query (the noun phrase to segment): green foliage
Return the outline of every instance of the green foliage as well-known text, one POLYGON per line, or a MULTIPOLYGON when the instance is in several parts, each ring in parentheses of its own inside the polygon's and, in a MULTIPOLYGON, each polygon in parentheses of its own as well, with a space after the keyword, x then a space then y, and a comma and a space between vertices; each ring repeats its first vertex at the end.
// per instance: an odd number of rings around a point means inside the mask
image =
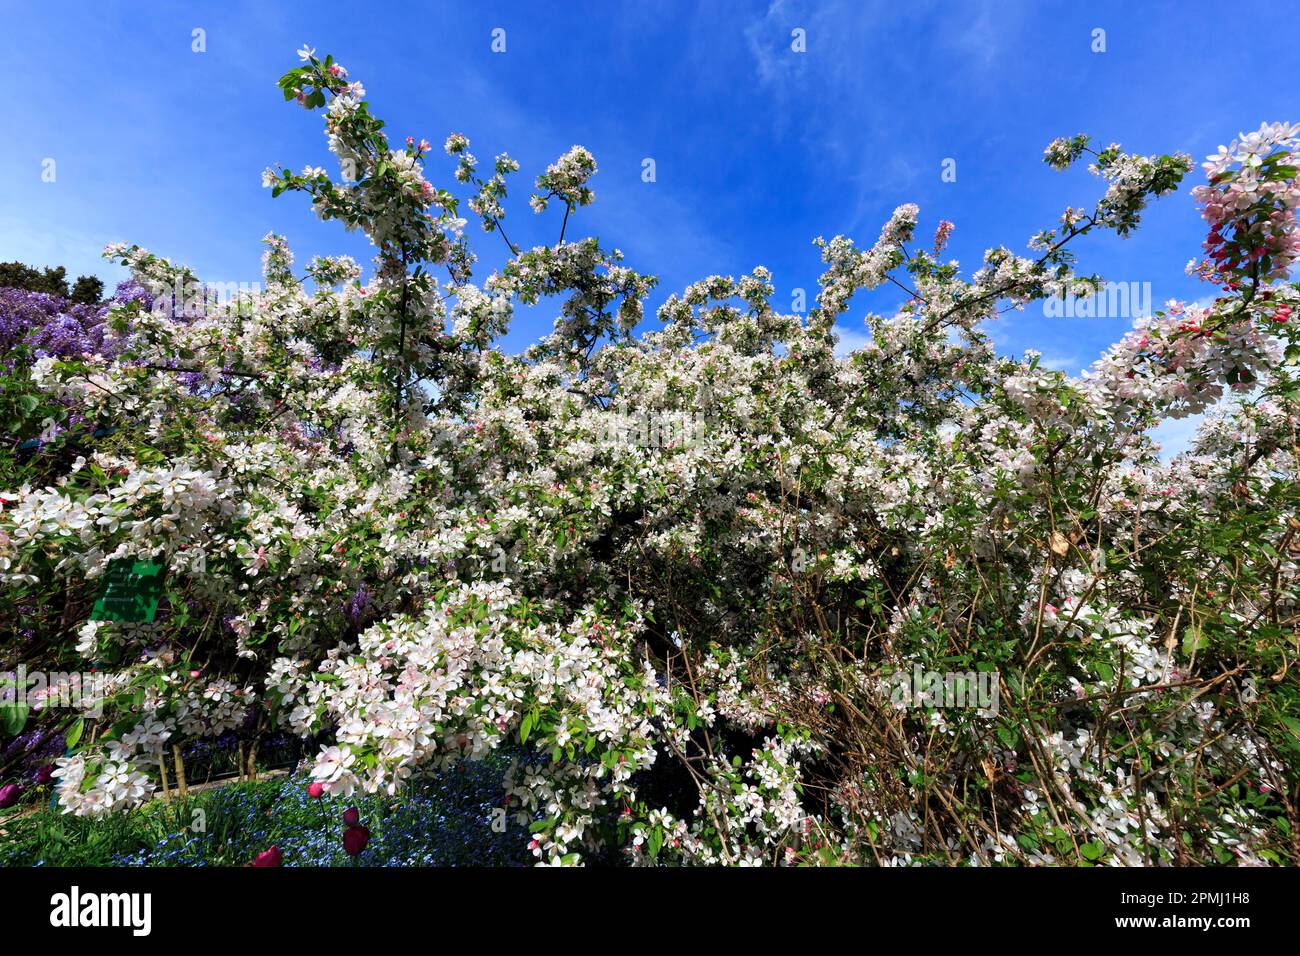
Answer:
POLYGON ((103 281, 93 276, 78 276, 70 292, 66 268, 61 266, 38 269, 17 261, 0 263, 0 288, 8 287, 44 293, 86 304, 97 304, 102 300, 104 287, 103 281))

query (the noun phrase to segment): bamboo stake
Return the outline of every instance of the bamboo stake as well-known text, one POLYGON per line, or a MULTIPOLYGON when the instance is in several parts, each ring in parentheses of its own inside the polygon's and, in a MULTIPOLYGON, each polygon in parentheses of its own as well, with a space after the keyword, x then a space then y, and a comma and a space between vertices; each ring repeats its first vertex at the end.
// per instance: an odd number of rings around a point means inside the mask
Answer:
POLYGON ((163 799, 165 803, 170 804, 171 800, 167 775, 165 755, 160 748, 158 756, 163 799))
POLYGON ((187 798, 187 786, 183 762, 181 749, 179 744, 173 744, 173 754, 175 766, 178 790, 181 799, 187 798))

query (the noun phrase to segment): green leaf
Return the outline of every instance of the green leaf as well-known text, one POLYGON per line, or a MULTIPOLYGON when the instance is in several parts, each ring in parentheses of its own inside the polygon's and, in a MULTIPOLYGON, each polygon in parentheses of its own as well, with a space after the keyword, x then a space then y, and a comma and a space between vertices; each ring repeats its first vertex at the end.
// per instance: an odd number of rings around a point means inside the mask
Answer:
POLYGON ((648 850, 649 854, 652 859, 656 859, 663 844, 664 836, 661 828, 656 827, 650 834, 648 841, 648 850))
POLYGON ((85 722, 84 718, 79 718, 65 734, 65 741, 66 747, 70 750, 75 749, 81 738, 84 732, 85 722))
POLYGON ((1298 739, 1300 739, 1300 719, 1288 716, 1282 715, 1281 719, 1286 726, 1290 733, 1298 739))
POLYGON ((16 703, 3 708, 3 725, 5 734, 11 737, 17 736, 23 729, 26 724, 29 712, 29 708, 27 704, 16 703))
POLYGON ((1189 656, 1195 652, 1205 647, 1207 643, 1199 627, 1193 626, 1185 629, 1182 647, 1183 654, 1189 656))

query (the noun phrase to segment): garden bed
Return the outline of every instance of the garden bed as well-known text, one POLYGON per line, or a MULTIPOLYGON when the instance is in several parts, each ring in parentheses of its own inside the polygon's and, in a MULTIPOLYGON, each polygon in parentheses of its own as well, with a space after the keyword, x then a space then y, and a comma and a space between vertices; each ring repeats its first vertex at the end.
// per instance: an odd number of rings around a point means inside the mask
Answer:
POLYGON ((527 865, 527 835, 516 825, 496 833, 492 826, 493 810, 502 805, 499 760, 464 763, 454 770, 420 780, 399 797, 358 795, 350 800, 310 797, 305 776, 296 774, 197 789, 186 800, 154 801, 132 812, 103 820, 80 818, 49 809, 0 816, 0 866, 244 866, 273 846, 279 848, 283 866, 360 866, 527 865), (344 850, 342 812, 353 805, 372 838, 355 858, 344 850))

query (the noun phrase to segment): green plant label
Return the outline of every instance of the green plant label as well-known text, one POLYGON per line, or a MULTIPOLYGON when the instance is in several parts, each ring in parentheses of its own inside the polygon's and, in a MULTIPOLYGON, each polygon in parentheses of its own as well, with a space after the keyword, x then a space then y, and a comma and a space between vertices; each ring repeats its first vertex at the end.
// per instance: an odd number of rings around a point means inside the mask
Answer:
POLYGON ((102 590, 91 612, 90 621, 150 622, 154 619, 163 588, 164 568, 162 564, 125 558, 111 561, 105 576, 102 590))

